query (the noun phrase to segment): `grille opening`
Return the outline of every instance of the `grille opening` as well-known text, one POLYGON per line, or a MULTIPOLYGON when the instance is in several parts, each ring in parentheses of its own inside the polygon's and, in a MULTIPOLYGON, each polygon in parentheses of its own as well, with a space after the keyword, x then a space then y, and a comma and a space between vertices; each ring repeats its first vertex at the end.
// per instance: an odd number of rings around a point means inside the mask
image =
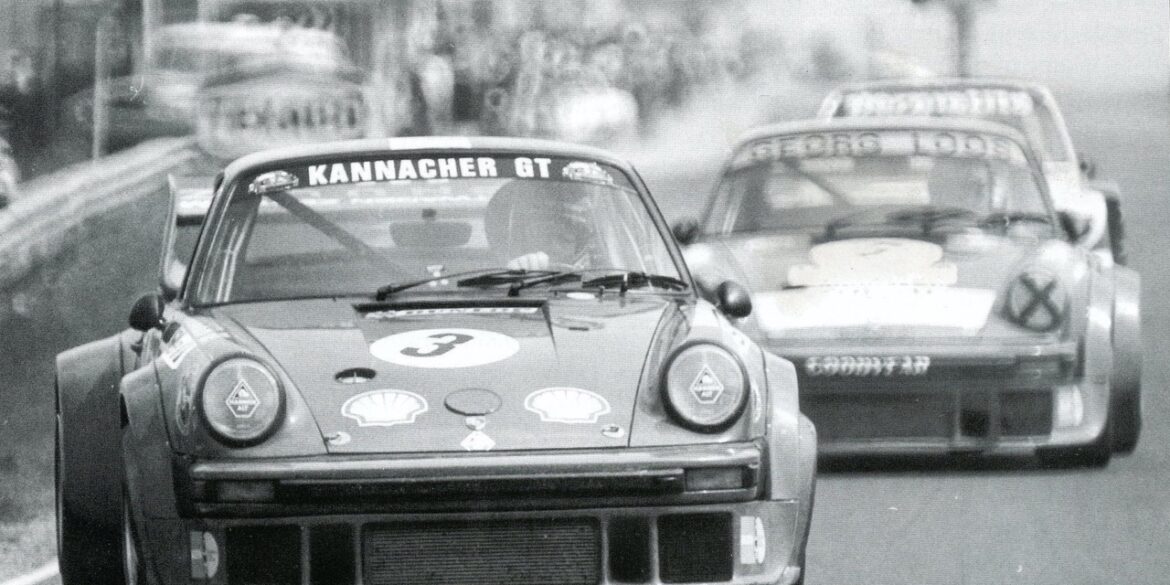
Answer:
POLYGON ((353 527, 347 525, 327 525, 310 528, 310 582, 316 585, 348 585, 355 582, 355 564, 353 527))
POLYGON ((801 409, 816 425, 818 436, 827 441, 865 439, 930 438, 950 439, 953 429, 953 393, 875 393, 871 394, 826 394, 801 397, 801 409))
POLYGON ((961 435, 966 437, 983 438, 989 437, 992 432, 992 403, 993 397, 987 392, 975 391, 961 393, 960 399, 959 426, 961 435))
POLYGON ((258 526, 254 527, 231 527, 226 530, 226 562, 228 583, 241 585, 281 585, 301 582, 301 541, 299 528, 295 526, 258 526))
POLYGON ((684 583, 729 581, 733 575, 733 554, 732 515, 723 513, 706 514, 683 514, 662 516, 658 518, 658 543, 660 578, 663 583, 684 583))
POLYGON ((599 524, 594 518, 550 518, 542 519, 489 521, 375 524, 365 526, 362 533, 363 581, 367 585, 595 585, 601 582, 601 541, 599 524))
POLYGON ((635 517, 617 517, 608 525, 609 556, 608 560, 610 577, 615 581, 626 583, 644 583, 650 580, 651 572, 650 526, 647 519, 635 517))

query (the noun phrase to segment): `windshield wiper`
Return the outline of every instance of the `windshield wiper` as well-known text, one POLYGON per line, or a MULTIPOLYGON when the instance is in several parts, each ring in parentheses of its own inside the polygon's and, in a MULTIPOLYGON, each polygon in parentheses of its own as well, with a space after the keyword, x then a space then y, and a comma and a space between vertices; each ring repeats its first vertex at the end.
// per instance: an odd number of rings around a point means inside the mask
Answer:
POLYGON ((936 224, 947 221, 960 220, 976 221, 978 215, 970 210, 959 207, 940 207, 929 205, 922 206, 906 207, 885 211, 880 208, 868 210, 864 210, 839 217, 828 222, 825 227, 825 234, 830 238, 836 237, 838 230, 858 225, 860 220, 867 219, 863 224, 878 226, 885 224, 919 224, 924 234, 932 231, 936 224))
POLYGON ((624 294, 629 288, 636 287, 650 286, 658 288, 678 290, 685 290, 689 289, 689 284, 678 278, 671 276, 656 274, 650 274, 638 271, 627 271, 617 274, 612 274, 588 280, 581 282, 582 288, 607 287, 618 286, 620 294, 624 294))
POLYGON ((446 279, 463 278, 457 281, 456 285, 461 287, 470 286, 493 286, 497 284, 513 282, 518 279, 546 275, 554 271, 488 268, 440 275, 401 284, 392 284, 381 287, 376 291, 375 299, 381 301, 398 292, 426 284, 446 279))
POLYGON ((1039 223, 1052 225, 1052 219, 1048 214, 1033 212, 998 212, 987 215, 980 220, 980 224, 991 226, 1002 226, 1006 228, 1012 223, 1021 222, 1039 223))

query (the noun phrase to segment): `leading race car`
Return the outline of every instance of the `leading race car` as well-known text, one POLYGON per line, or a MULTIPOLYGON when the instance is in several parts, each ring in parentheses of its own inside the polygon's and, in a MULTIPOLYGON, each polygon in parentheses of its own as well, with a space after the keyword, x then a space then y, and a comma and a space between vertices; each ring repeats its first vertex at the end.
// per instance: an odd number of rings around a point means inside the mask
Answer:
POLYGON ((718 307, 701 299, 659 213, 632 167, 600 151, 540 141, 508 139, 392 139, 344 142, 258 153, 231 163, 217 180, 211 201, 189 183, 177 180, 170 242, 202 219, 202 232, 189 260, 166 248, 161 261, 162 293, 144 296, 129 315, 132 329, 58 355, 57 484, 61 571, 65 584, 100 582, 224 583, 793 583, 801 581, 817 459, 814 426, 799 413, 795 367, 746 339, 725 317, 750 312, 747 294, 733 282, 721 285, 718 307))
POLYGON ((846 84, 831 92, 822 103, 818 117, 824 119, 839 117, 926 116, 975 118, 1007 124, 1024 134, 1042 166, 1054 204, 1058 210, 1068 211, 1081 221, 1087 233, 1078 239, 1084 246, 1097 249, 1107 261, 1125 264, 1124 231, 1119 187, 1115 183, 1095 180, 1096 168, 1094 163, 1078 155, 1056 100, 1048 88, 1040 84, 1009 79, 960 77, 875 80, 846 84))
POLYGON ((732 277, 750 285, 755 310, 742 326, 768 349, 798 363, 802 409, 817 426, 822 454, 1032 454, 1045 462, 1106 464, 1112 452, 1129 453, 1137 443, 1141 423, 1139 279, 1134 271, 1106 263, 1071 240, 1068 217, 1053 211, 1041 170, 1022 136, 1006 126, 986 122, 931 118, 876 118, 795 123, 761 128, 741 141, 725 168, 702 224, 682 222, 675 229, 700 284, 732 277))

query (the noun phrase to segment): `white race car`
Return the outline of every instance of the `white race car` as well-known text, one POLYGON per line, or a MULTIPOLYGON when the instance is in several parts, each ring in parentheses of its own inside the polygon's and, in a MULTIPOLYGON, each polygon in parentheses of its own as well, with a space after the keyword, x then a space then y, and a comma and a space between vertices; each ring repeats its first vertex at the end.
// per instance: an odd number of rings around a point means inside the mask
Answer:
POLYGON ((1096 169, 1093 163, 1077 155, 1061 112, 1051 92, 1044 85, 1016 80, 992 78, 928 78, 870 81, 847 84, 837 88, 825 98, 817 115, 821 119, 849 117, 922 116, 979 118, 1007 124, 1024 134, 1041 163, 1055 206, 1085 223, 1077 228, 1084 231, 1083 245, 1094 248, 1104 260, 1125 264, 1124 238, 1119 189, 1115 183, 1094 181, 1096 169))

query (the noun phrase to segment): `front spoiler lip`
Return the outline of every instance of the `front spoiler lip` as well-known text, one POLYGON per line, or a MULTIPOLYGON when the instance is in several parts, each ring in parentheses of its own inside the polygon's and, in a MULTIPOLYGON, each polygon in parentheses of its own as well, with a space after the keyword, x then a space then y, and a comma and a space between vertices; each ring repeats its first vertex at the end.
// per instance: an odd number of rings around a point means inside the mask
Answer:
POLYGON ((535 476, 581 476, 647 474, 680 469, 704 467, 745 466, 759 469, 764 457, 762 448, 756 442, 735 442, 664 447, 597 449, 562 451, 523 451, 427 455, 423 457, 389 457, 358 455, 331 455, 296 458, 195 460, 188 465, 187 476, 193 480, 360 480, 364 479, 383 480, 391 477, 405 481, 506 478, 529 478, 535 476))

